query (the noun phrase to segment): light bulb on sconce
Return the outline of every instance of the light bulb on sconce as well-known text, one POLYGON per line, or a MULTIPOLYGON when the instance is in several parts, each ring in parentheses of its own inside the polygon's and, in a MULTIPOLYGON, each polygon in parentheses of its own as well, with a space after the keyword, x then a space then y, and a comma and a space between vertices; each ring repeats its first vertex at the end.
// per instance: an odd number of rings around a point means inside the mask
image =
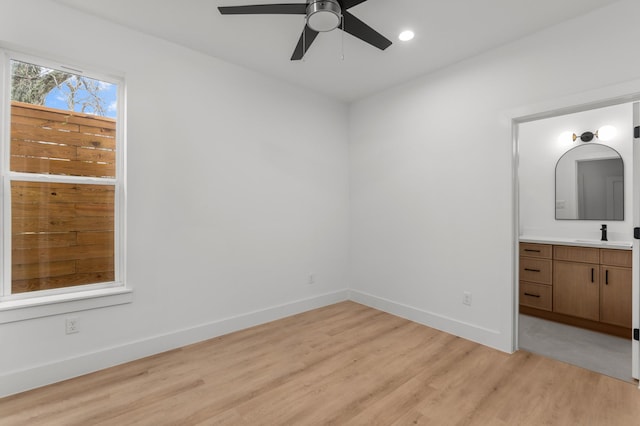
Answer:
POLYGON ((598 138, 599 139, 603 141, 609 141, 613 139, 617 134, 617 129, 613 126, 609 125, 605 125, 598 129, 596 133, 598 138))
POLYGON ((569 145, 574 141, 573 137, 574 133, 570 131, 566 131, 561 133, 558 137, 558 143, 564 145, 569 145))

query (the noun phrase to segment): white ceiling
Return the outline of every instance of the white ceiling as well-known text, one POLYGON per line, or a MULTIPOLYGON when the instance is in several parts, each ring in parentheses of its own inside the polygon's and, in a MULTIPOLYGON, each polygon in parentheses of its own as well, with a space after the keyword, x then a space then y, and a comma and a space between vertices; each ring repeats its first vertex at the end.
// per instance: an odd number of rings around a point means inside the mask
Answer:
POLYGON ((288 15, 220 15, 216 7, 252 4, 285 3, 305 3, 302 0, 56 0, 61 3, 236 64, 306 87, 344 101, 351 101, 443 67, 612 3, 617 0, 369 0, 348 10, 353 14, 394 42, 387 50, 381 51, 339 30, 319 35, 302 61, 292 62, 290 58, 304 25, 304 16, 288 15), (409 43, 398 42, 397 35, 405 28, 413 29, 417 36, 409 43), (340 59, 344 44, 344 60, 340 59))

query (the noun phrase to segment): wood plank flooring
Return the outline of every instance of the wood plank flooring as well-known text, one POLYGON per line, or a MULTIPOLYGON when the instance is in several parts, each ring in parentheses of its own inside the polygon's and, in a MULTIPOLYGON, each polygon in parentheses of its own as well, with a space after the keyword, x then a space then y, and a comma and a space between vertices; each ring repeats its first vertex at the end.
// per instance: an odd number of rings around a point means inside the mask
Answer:
POLYGON ((0 400, 0 425, 11 425, 385 425, 640 425, 640 391, 634 385, 523 351, 509 355, 352 302, 343 302, 81 377, 0 400))

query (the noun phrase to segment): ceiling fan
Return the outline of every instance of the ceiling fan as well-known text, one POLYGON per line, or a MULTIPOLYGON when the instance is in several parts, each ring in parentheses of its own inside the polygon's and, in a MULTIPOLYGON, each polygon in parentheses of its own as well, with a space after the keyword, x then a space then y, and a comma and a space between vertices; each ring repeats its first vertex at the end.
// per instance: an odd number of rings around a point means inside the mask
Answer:
POLYGON ((301 60, 317 36, 321 32, 327 32, 339 28, 346 32, 379 49, 384 50, 393 43, 346 10, 368 0, 307 0, 307 3, 279 4, 269 4, 217 7, 222 15, 257 14, 279 14, 306 15, 306 23, 297 45, 290 60, 301 60))

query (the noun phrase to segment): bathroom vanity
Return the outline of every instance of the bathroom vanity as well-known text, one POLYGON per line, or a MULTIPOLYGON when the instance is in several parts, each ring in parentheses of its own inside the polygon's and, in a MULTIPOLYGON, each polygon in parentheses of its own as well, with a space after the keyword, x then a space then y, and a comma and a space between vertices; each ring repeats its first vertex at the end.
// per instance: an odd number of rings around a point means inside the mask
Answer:
POLYGON ((632 295, 632 242, 608 242, 536 238, 520 238, 519 254, 519 300, 521 313, 627 338, 631 337, 632 295))

